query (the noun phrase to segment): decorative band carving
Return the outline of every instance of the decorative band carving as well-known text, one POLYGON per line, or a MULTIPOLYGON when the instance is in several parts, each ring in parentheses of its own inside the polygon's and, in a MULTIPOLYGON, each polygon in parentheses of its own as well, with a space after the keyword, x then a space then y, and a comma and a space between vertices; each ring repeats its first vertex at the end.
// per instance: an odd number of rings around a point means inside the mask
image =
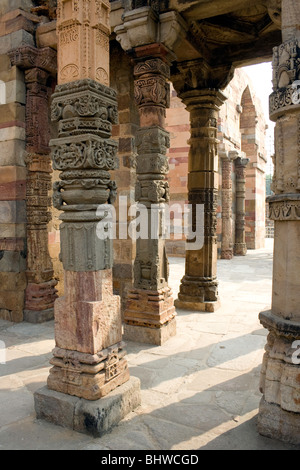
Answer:
POLYGON ((285 221, 300 220, 300 194, 297 198, 297 194, 284 199, 281 197, 276 199, 276 196, 272 196, 266 200, 269 202, 269 219, 276 221, 285 221))

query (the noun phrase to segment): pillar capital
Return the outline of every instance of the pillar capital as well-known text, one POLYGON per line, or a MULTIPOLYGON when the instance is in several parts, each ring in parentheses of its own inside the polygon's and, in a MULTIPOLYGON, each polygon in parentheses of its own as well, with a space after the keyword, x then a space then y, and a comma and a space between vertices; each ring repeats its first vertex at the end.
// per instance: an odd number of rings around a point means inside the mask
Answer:
POLYGON ((175 89, 182 100, 190 102, 199 96, 201 105, 201 98, 205 100, 205 96, 210 96, 211 98, 216 100, 216 104, 220 107, 227 97, 220 91, 220 90, 225 88, 233 77, 234 69, 231 65, 217 67, 211 64, 206 59, 198 59, 196 60, 181 62, 175 65, 172 70, 172 79, 175 89))
POLYGON ((239 167, 245 169, 243 168, 247 168, 246 167, 250 161, 250 159, 249 158, 239 157, 235 159, 235 163, 236 167, 239 167))
POLYGON ((20 68, 23 70, 38 69, 47 72, 52 76, 56 76, 57 70, 57 52, 51 48, 48 47, 44 48, 37 48, 30 46, 26 45, 10 51, 8 54, 10 58, 11 64, 20 68))

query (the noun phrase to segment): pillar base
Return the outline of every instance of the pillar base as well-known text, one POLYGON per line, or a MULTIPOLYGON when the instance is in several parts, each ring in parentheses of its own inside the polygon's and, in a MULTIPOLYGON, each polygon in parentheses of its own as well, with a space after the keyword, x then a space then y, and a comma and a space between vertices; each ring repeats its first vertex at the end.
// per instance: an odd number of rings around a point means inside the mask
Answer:
POLYGON ((54 366, 50 370, 47 383, 49 389, 62 393, 93 401, 100 399, 107 395, 115 389, 128 381, 130 377, 127 361, 125 357, 126 353, 123 341, 94 355, 87 354, 56 348, 53 351, 53 357, 50 362, 54 366))
POLYGON ((125 341, 131 341, 149 344, 160 345, 164 344, 167 340, 176 335, 176 322, 175 318, 169 322, 163 325, 159 328, 153 328, 141 326, 138 326, 127 324, 124 325, 124 337, 125 341))
POLYGON ((219 300, 209 302, 185 301, 178 299, 176 299, 174 303, 174 304, 177 309, 204 312, 210 312, 210 313, 214 312, 220 308, 221 304, 219 300))
POLYGON ((231 249, 227 249, 229 250, 222 250, 221 253, 221 259, 227 260, 231 260, 232 259, 234 255, 233 254, 233 250, 231 249))
POLYGON ((295 445, 299 445, 300 441, 300 415, 297 413, 289 412, 284 410, 278 405, 266 402, 264 398, 262 398, 260 403, 258 421, 258 430, 260 434, 269 438, 280 440, 295 445))
POLYGON ((96 401, 91 401, 50 390, 46 386, 34 393, 34 399, 36 415, 37 419, 43 420, 78 432, 91 435, 95 437, 100 437, 111 430, 115 426, 128 414, 138 407, 141 403, 140 386, 140 380, 132 376, 127 382, 114 390, 107 396, 96 401))
POLYGON ((136 289, 129 291, 126 309, 124 313, 124 339, 139 342, 160 345, 176 334, 176 314, 171 289, 168 287, 155 291, 136 289))
POLYGON ((234 255, 237 256, 246 256, 247 252, 247 245, 243 243, 236 243, 234 247, 234 255))
POLYGON ((24 321, 29 323, 38 324, 50 321, 54 319, 54 308, 49 309, 40 311, 24 310, 24 318, 23 316, 24 321))

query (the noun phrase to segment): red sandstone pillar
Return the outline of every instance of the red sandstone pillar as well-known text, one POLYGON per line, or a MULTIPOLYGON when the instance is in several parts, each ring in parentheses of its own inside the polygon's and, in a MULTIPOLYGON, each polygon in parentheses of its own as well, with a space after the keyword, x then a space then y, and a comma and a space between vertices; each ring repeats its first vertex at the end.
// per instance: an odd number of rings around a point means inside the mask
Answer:
POLYGON ((195 210, 197 205, 202 205, 204 209, 204 242, 202 248, 187 250, 185 274, 181 282, 180 291, 175 304, 177 308, 199 311, 214 311, 219 305, 217 271, 217 204, 218 182, 218 143, 217 134, 218 112, 226 98, 219 88, 224 88, 232 76, 231 67, 217 71, 203 60, 179 63, 173 75, 174 87, 190 113, 191 129, 188 182, 189 202, 195 210))
POLYGON ((52 366, 46 387, 35 394, 35 403, 38 417, 64 425, 66 421, 71 428, 100 436, 140 403, 139 380, 130 377, 122 335, 120 297, 113 295, 112 278, 113 255, 112 250, 113 238, 104 236, 109 230, 105 220, 116 189, 109 172, 118 166, 117 143, 111 139, 112 127, 118 120, 116 92, 109 85, 109 63, 110 5, 107 0, 66 0, 59 0, 57 24, 58 38, 58 83, 52 101, 51 115, 53 120, 58 122, 58 137, 50 142, 54 168, 61 171, 59 180, 54 187, 54 203, 56 208, 61 210, 61 259, 64 267, 65 295, 55 302, 55 347, 51 361, 52 366), (62 413, 56 413, 56 407, 63 409, 62 413))
MULTIPOLYGON (((136 61, 134 70, 135 80, 135 99, 140 113, 140 126, 137 136, 137 173, 136 200, 146 208, 148 225, 148 235, 146 239, 137 238, 137 251, 134 270, 134 289, 129 292, 127 305, 124 315, 124 330, 125 338, 141 342, 156 344, 161 344, 176 333, 175 310, 171 290, 168 285, 168 278, 169 270, 164 237, 160 231, 154 239, 150 229, 154 222, 153 217, 161 217, 165 210, 165 204, 169 202, 169 189, 166 177, 169 169, 166 153, 169 146, 169 134, 165 129, 165 121, 166 109, 169 105, 169 97, 170 91, 168 81, 170 74, 170 66, 166 58, 167 52, 163 46, 158 44, 135 49, 136 61)), ((158 226, 162 223, 159 219, 158 226)))
POLYGON ((53 267, 48 248, 48 230, 47 226, 51 216, 49 210, 51 203, 49 192, 51 188, 51 175, 52 171, 49 142, 50 138, 49 105, 52 81, 56 74, 57 66, 57 52, 49 48, 38 49, 28 46, 24 46, 9 53, 12 64, 17 66, 25 71, 25 81, 27 90, 26 101, 26 162, 27 170, 26 195, 27 229, 27 266, 26 275, 28 284, 25 295, 24 321, 38 323, 53 319, 54 315, 54 302, 57 297, 55 288, 57 281, 53 279, 54 275, 53 267))

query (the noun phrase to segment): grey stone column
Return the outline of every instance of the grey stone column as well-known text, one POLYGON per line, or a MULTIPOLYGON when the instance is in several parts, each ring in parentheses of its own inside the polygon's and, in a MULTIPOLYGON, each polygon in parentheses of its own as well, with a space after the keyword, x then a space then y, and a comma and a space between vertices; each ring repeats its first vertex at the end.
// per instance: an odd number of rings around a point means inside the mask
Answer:
POLYGON ((222 157, 221 161, 222 163, 222 232, 221 255, 221 259, 232 259, 233 255, 233 245, 232 214, 232 171, 233 167, 232 163, 234 158, 236 158, 236 152, 231 151, 225 153, 222 157))
POLYGON ((300 439, 300 353, 299 349, 300 341, 300 218, 300 99, 299 86, 300 40, 300 2, 285 0, 282 3, 282 31, 283 43, 274 49, 273 62, 273 92, 270 98, 270 118, 276 123, 275 136, 275 164, 276 176, 273 187, 276 195, 269 197, 270 217, 275 226, 272 301, 271 310, 260 313, 260 321, 269 332, 262 368, 260 388, 263 395, 259 410, 258 429, 261 434, 299 445, 300 439))
POLYGON ((188 243, 186 254, 186 262, 185 275, 181 281, 180 292, 175 303, 175 307, 200 311, 214 311, 219 305, 217 271, 217 204, 218 182, 218 141, 217 136, 218 130, 217 126, 219 110, 226 98, 217 85, 225 85, 231 77, 231 68, 223 69, 222 72, 214 70, 207 64, 200 60, 180 63, 172 78, 175 89, 190 113, 191 130, 188 183, 189 201, 195 215, 197 205, 201 205, 204 209, 204 229, 203 233, 204 239, 202 247, 193 247, 188 243))
POLYGON ((234 254, 237 256, 245 256, 247 252, 246 238, 245 233, 245 205, 246 183, 246 176, 245 171, 246 167, 250 160, 246 158, 239 157, 235 160, 236 178, 236 218, 235 235, 234 254))
MULTIPOLYGON (((155 344, 161 344, 176 334, 175 309, 171 290, 168 285, 169 267, 166 251, 163 223, 166 205, 169 201, 169 186, 166 178, 169 170, 168 160, 166 154, 170 144, 169 134, 164 128, 166 109, 169 105, 170 91, 168 80, 170 76, 170 67, 167 61, 163 60, 165 48, 160 44, 143 47, 144 55, 151 54, 152 58, 139 59, 134 68, 135 82, 135 98, 140 114, 140 127, 137 134, 137 174, 136 199, 144 214, 144 221, 147 225, 145 235, 137 238, 136 257, 134 267, 134 289, 129 292, 127 305, 124 315, 124 332, 125 338, 133 340, 155 344), (157 231, 153 233, 153 226, 157 226, 157 231)), ((139 54, 143 55, 140 47, 139 54)))

